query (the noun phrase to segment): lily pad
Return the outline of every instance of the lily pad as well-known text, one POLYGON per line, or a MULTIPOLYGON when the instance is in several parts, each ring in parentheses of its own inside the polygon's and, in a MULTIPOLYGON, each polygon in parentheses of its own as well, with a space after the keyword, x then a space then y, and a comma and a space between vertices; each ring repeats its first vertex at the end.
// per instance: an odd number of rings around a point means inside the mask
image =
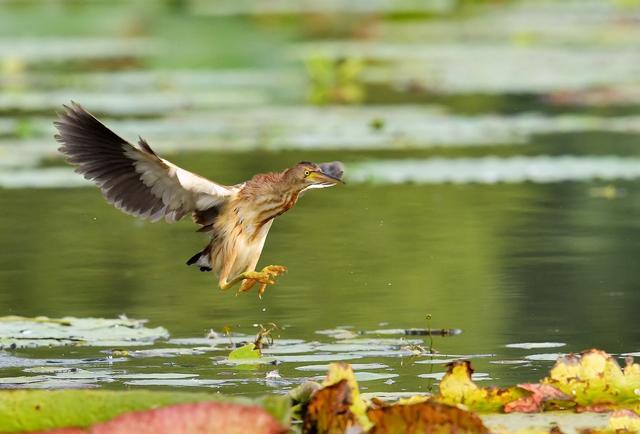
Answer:
POLYGON ((254 336, 248 335, 230 335, 228 336, 185 338, 173 338, 168 340, 168 343, 178 345, 208 346, 215 346, 234 345, 248 342, 254 339, 254 336))
MULTIPOLYGON (((388 365, 383 364, 379 363, 364 363, 360 364, 351 364, 352 369, 356 370, 379 369, 383 369, 388 368, 388 365)), ((330 365, 307 365, 305 366, 300 366, 295 368, 296 370, 303 371, 327 371, 330 365)))
POLYGON ((257 348, 255 344, 251 343, 234 350, 230 352, 229 356, 229 360, 238 360, 257 359, 261 357, 261 352, 259 348, 257 348))
POLYGON ((213 349, 209 347, 198 347, 194 348, 156 348, 140 350, 129 351, 128 355, 135 358, 154 357, 171 357, 195 355, 201 355, 213 349))
POLYGON ((13 356, 4 351, 0 351, 0 368, 23 367, 35 367, 46 364, 53 365, 72 365, 86 363, 86 361, 81 359, 54 359, 26 358, 13 356))
POLYGON ((554 361, 563 356, 565 354, 559 353, 542 353, 540 354, 533 354, 525 356, 524 358, 531 361, 554 361))
POLYGON ((98 378, 59 378, 56 376, 38 375, 36 376, 6 377, 0 379, 0 388, 5 389, 76 389, 97 387, 99 380, 98 378))
POLYGON ((504 345, 508 348, 529 349, 557 348, 565 346, 567 344, 559 342, 528 342, 524 343, 515 343, 504 345))
POLYGON ((614 409, 621 408, 640 409, 638 394, 640 387, 640 366, 631 359, 627 360, 626 366, 622 369, 614 358, 601 350, 590 350, 577 355, 572 354, 559 358, 547 377, 543 382, 552 386, 573 397, 576 404, 582 407, 603 410, 609 408, 614 409))
POLYGON ((135 386, 156 386, 179 387, 218 387, 222 385, 231 383, 227 380, 214 380, 194 378, 175 379, 169 378, 164 379, 162 378, 155 379, 151 378, 145 379, 134 379, 125 381, 124 384, 135 386))
POLYGON ((201 402, 197 403, 177 404, 159 408, 125 413, 109 421, 93 425, 87 430, 73 428, 53 431, 49 434, 71 433, 76 434, 100 434, 123 433, 150 434, 164 433, 181 434, 210 433, 282 434, 287 432, 288 428, 281 424, 263 409, 258 406, 233 403, 213 402, 201 402))
POLYGON ((0 317, 0 348, 30 348, 44 346, 62 346, 66 345, 87 346, 122 346, 149 345, 160 339, 168 338, 169 334, 163 327, 149 328, 144 326, 145 321, 132 319, 124 317, 116 319, 84 318, 65 317, 60 319, 51 319, 47 317, 30 318, 15 316, 0 317))
POLYGON ((562 156, 558 157, 542 156, 519 156, 502 158, 494 157, 466 158, 435 158, 423 160, 393 160, 375 161, 356 164, 349 167, 349 180, 353 182, 372 182, 384 184, 395 184, 408 183, 429 184, 452 183, 458 184, 477 183, 483 184, 532 182, 545 183, 568 181, 586 181, 596 179, 608 180, 621 179, 640 179, 640 159, 612 156, 591 157, 585 156, 562 156))
POLYGON ((503 389, 497 388, 479 388, 472 380, 473 369, 468 361, 458 361, 449 365, 449 369, 440 382, 440 392, 436 399, 440 402, 453 405, 462 404, 474 411, 485 412, 490 412, 501 411, 506 404, 528 395, 526 392, 515 387, 503 389))
POLYGON ((224 397, 220 395, 207 393, 146 391, 105 391, 65 390, 63 391, 0 391, 0 432, 14 432, 44 430, 71 426, 85 427, 109 420, 125 412, 142 410, 182 403, 192 403, 208 401, 244 404, 258 404, 282 423, 289 424, 289 400, 285 397, 269 397, 255 400, 224 397))
POLYGON ((262 350, 263 354, 273 355, 286 354, 294 354, 309 353, 317 350, 319 343, 315 342, 294 344, 290 345, 280 345, 279 341, 275 340, 274 344, 262 350))
POLYGON ((279 362, 288 363, 286 362, 296 363, 315 362, 332 361, 340 361, 357 359, 363 357, 362 355, 354 354, 310 354, 308 355, 288 355, 278 356, 277 359, 279 362))
POLYGON ((170 379, 185 379, 198 377, 198 374, 174 373, 129 373, 127 374, 119 374, 113 375, 113 378, 124 379, 131 379, 135 380, 140 379, 157 379, 161 380, 170 379))
POLYGON ((377 408, 372 408, 367 411, 367 415, 374 425, 370 434, 431 433, 452 433, 467 434, 471 433, 484 434, 488 432, 479 416, 456 407, 427 401, 409 404, 384 405, 377 408))

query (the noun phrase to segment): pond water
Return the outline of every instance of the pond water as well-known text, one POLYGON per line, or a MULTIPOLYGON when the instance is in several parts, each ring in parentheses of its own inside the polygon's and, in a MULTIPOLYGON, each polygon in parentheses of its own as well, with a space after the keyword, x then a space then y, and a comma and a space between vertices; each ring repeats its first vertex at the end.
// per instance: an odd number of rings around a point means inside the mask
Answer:
MULTIPOLYGON (((637 290, 640 225, 638 221, 640 182, 617 182, 618 198, 599 197, 600 182, 541 184, 528 183, 489 185, 353 185, 310 193, 273 226, 261 263, 286 264, 291 270, 259 300, 254 292, 238 296, 218 290, 214 278, 182 263, 206 241, 187 221, 174 225, 141 223, 108 207, 95 189, 18 189, 2 191, 0 281, 0 301, 6 314, 116 318, 120 314, 150 320, 149 325, 166 327, 173 338, 203 338, 209 330, 255 334, 254 324, 275 322, 280 328, 274 335, 287 341, 274 357, 283 364, 259 366, 251 369, 216 364, 215 356, 227 356, 229 347, 223 339, 218 348, 189 356, 135 358, 115 363, 88 363, 79 366, 121 373, 147 373, 152 378, 132 384, 157 385, 156 373, 197 374, 199 380, 229 380, 214 386, 228 393, 250 393, 289 387, 297 379, 320 375, 328 361, 345 359, 353 363, 380 364, 379 368, 362 370, 383 375, 362 385, 375 392, 428 391, 435 381, 448 359, 470 357, 483 379, 499 385, 533 380, 544 375, 556 354, 596 347, 615 353, 638 351, 639 332, 633 325, 640 296, 637 290), (461 336, 434 338, 433 345, 443 356, 414 355, 405 348, 412 343, 428 347, 429 341, 383 330, 425 327, 463 329, 461 336), (348 329, 345 342, 321 331, 338 328, 348 329), (277 369, 283 380, 266 381, 266 372, 277 369), (518 348, 514 343, 550 343, 539 348, 518 348)), ((12 356, 31 358, 100 358, 108 348, 69 348, 14 350, 12 356)), ((198 156, 198 164, 212 167, 211 172, 232 177, 249 156, 205 154, 198 156)), ((260 168, 278 167, 298 156, 274 154, 260 157, 260 168)), ((124 387, 132 381, 117 380, 103 387, 124 387)), ((190 385, 188 380, 158 382, 165 385, 190 385)), ((19 367, 2 371, 5 376, 21 375, 19 367)), ((175 158, 188 168, 192 158, 175 158)), ((187 349, 208 344, 194 340, 187 349)), ((162 341, 155 348, 176 346, 162 341)))
MULTIPOLYGON (((76 63, 58 67, 71 73, 42 72, 52 62, 50 52, 33 49, 20 59, 9 34, 0 51, 6 62, 2 77, 8 90, 0 98, 0 312, 4 315, 146 319, 148 327, 164 327, 171 337, 120 352, 114 345, 10 348, 0 351, 0 387, 211 388, 227 393, 249 395, 285 390, 306 379, 321 376, 329 362, 343 360, 353 363, 365 393, 430 392, 437 383, 449 360, 471 358, 478 381, 499 386, 543 378, 557 355, 597 347, 617 355, 640 351, 640 331, 634 326, 640 304, 640 173, 637 168, 640 94, 624 63, 607 64, 611 50, 631 50, 616 9, 607 2, 593 2, 591 7, 604 14, 598 25, 566 4, 563 17, 572 17, 573 32, 550 34, 557 6, 522 2, 520 8, 487 10, 469 17, 468 35, 447 20, 434 20, 431 27, 420 20, 380 20, 382 38, 403 45, 417 27, 449 44, 423 50, 419 59, 431 69, 405 65, 414 45, 395 51, 383 44, 368 43, 371 61, 354 85, 369 96, 362 106, 307 105, 307 80, 299 65, 259 72, 242 64, 253 54, 240 51, 231 63, 238 71, 174 69, 157 51, 147 54, 146 39, 124 47, 105 41, 52 40, 50 44, 73 44, 76 63), (239 295, 218 290, 214 276, 183 264, 207 242, 190 222, 149 224, 119 213, 59 160, 51 134, 54 108, 71 99, 87 105, 130 140, 140 134, 174 163, 223 183, 237 183, 259 172, 280 170, 301 160, 346 162, 347 185, 309 193, 272 227, 260 264, 282 264, 290 268, 260 301, 255 292, 239 295), (266 364, 236 366, 225 361, 231 348, 254 337, 258 325, 277 324, 274 344, 265 350, 266 364), (491 60, 464 80, 447 72, 462 74, 469 49, 460 38, 483 38, 511 55, 491 60), (579 60, 548 69, 540 81, 518 73, 519 58, 549 57, 549 45, 571 51, 579 60), (530 33, 508 36, 491 22, 515 22, 533 8, 530 33), (404 334, 406 328, 462 329, 461 335, 429 338, 404 334), (571 67, 598 64, 604 58, 608 72, 571 75, 571 67), (428 81, 437 73, 448 77, 435 92, 410 77, 428 81), (96 53, 94 43, 110 58, 88 68, 85 57, 96 53), (509 63, 509 79, 489 79, 502 62, 509 63), (605 40, 606 51, 584 33, 619 35, 605 40), (608 94, 593 93, 593 83, 602 83, 605 74, 608 94), (382 81, 390 69, 399 74, 382 81), (295 88, 279 92, 284 82, 295 88), (129 106, 134 91, 141 97, 129 106), (433 346, 437 355, 420 350, 433 346)), ((358 44, 337 44, 308 36, 304 44, 294 40, 278 53, 289 62, 316 48, 328 60, 343 48, 352 55, 358 44)), ((247 26, 231 20, 224 32, 235 35, 247 26)), ((22 21, 35 19, 24 10, 17 13, 22 21)))

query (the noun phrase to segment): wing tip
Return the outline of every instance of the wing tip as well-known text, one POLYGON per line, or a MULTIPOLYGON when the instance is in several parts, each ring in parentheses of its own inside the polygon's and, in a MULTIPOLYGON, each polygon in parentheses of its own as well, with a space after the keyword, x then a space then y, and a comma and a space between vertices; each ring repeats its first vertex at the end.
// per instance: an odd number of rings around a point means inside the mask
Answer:
POLYGON ((158 155, 153 150, 145 139, 140 136, 138 138, 138 145, 140 149, 147 153, 156 157, 158 157, 158 155))

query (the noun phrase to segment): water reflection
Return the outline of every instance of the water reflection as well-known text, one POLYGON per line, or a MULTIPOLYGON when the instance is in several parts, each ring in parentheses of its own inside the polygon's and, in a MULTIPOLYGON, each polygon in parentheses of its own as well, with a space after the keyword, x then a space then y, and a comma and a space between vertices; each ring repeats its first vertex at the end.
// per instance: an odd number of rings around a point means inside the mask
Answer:
POLYGON ((637 170, 640 93, 638 89, 637 7, 601 0, 586 2, 501 2, 453 16, 463 2, 435 1, 446 9, 429 14, 390 13, 379 6, 364 16, 330 12, 298 15, 293 2, 286 13, 296 17, 260 16, 260 10, 223 2, 229 15, 217 15, 197 1, 159 2, 148 10, 98 1, 83 6, 64 2, 40 9, 38 2, 0 5, 0 309, 5 314, 114 318, 123 313, 167 328, 173 339, 123 357, 105 347, 41 348, 0 353, 0 377, 11 386, 43 372, 22 370, 50 362, 61 369, 39 383, 41 387, 65 386, 72 380, 85 387, 212 387, 233 394, 256 394, 290 387, 302 378, 320 375, 317 366, 338 358, 359 364, 369 392, 395 394, 432 391, 447 360, 469 357, 488 384, 509 384, 543 377, 554 355, 598 346, 612 353, 637 353, 640 337, 635 321, 640 300, 640 219, 640 183, 637 170), (73 98, 87 106, 129 139, 143 134, 157 151, 181 166, 226 184, 241 182, 256 173, 280 169, 301 161, 345 161, 359 182, 303 198, 297 207, 275 222, 261 261, 287 265, 290 270, 260 301, 254 293, 237 296, 219 291, 213 277, 183 264, 205 240, 187 220, 174 225, 142 223, 108 206, 95 188, 56 188, 70 185, 52 139, 54 110, 73 98), (225 363, 227 339, 212 351, 209 330, 238 332, 234 345, 271 321, 280 326, 275 345, 265 352, 282 363, 243 368, 225 363), (388 331, 417 327, 463 329, 459 336, 432 339, 437 356, 415 351, 431 342, 411 335, 404 345, 381 340, 399 338, 388 331), (574 162, 582 163, 580 177, 570 171, 574 162), (493 162, 488 176, 479 170, 485 162, 493 162), (377 339, 365 352, 360 341, 377 339))
MULTIPOLYGON (((109 207, 94 189, 1 190, 0 197, 5 211, 0 216, 0 248, 9 254, 0 255, 0 302, 6 314, 113 317, 123 313, 168 328, 173 337, 202 337, 210 328, 253 332, 252 324, 274 322, 281 326, 280 337, 310 341, 319 340, 318 330, 347 326, 352 331, 426 326, 424 315, 432 314, 431 326, 464 329, 460 336, 433 340, 435 348, 444 354, 469 355, 492 353, 495 357, 474 359, 474 365, 498 384, 529 380, 544 373, 551 357, 536 357, 547 348, 521 348, 506 344, 563 342, 562 353, 598 346, 614 353, 637 351, 638 331, 620 324, 633 324, 639 300, 636 289, 639 226, 637 222, 639 183, 621 183, 628 196, 614 201, 590 196, 591 183, 494 185, 402 185, 382 186, 354 185, 306 198, 275 224, 264 253, 263 263, 284 263, 291 271, 259 301, 253 293, 238 296, 218 290, 211 275, 192 271, 182 263, 203 240, 188 221, 174 225, 141 223, 109 207), (510 364, 526 358, 532 365, 510 364)), ((370 386, 388 392, 422 388, 417 374, 429 374, 425 364, 418 364, 407 354, 390 365, 399 376, 392 385, 373 380, 370 386)), ((382 352, 359 358, 358 363, 389 363, 382 352)), ((59 355, 55 350, 22 350, 16 356, 59 355)), ((231 389, 258 393, 265 386, 249 382, 231 389)), ((346 357, 361 357, 357 351, 324 348, 346 357)), ((69 348, 64 354, 95 355, 95 350, 69 348)), ((212 363, 205 358, 191 365, 203 370, 212 363)), ((282 367, 283 378, 296 368, 282 367)), ((264 165, 277 164, 275 155, 264 165)))

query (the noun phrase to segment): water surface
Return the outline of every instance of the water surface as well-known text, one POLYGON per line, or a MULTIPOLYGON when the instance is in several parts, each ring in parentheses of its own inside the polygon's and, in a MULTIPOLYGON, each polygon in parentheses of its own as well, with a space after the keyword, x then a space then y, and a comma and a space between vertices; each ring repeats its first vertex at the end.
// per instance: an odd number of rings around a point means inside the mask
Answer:
POLYGON ((106 1, 69 9, 0 6, 0 314, 117 318, 121 313, 167 329, 171 336, 147 347, 77 346, 0 350, 0 387, 206 388, 242 395, 286 390, 305 379, 321 376, 328 362, 342 360, 353 363, 366 393, 427 392, 434 389, 449 360, 471 358, 478 382, 502 385, 541 379, 559 354, 597 347, 617 355, 640 351, 640 331, 634 326, 640 299, 640 173, 637 168, 640 96, 637 83, 637 8, 601 0, 582 2, 509 2, 460 10, 454 2, 430 2, 428 10, 390 12, 380 7, 343 16, 337 11, 247 10, 228 4, 222 16, 195 2, 158 2, 145 13, 106 1), (131 141, 142 134, 165 158, 226 185, 240 182, 259 172, 280 170, 299 161, 345 161, 348 185, 310 193, 273 225, 260 264, 285 264, 290 271, 259 300, 254 292, 238 296, 217 289, 215 276, 183 265, 207 241, 188 220, 174 225, 144 223, 117 211, 60 160, 52 136, 56 108, 74 98, 131 141), (275 344, 264 351, 271 363, 243 367, 225 363, 230 349, 252 339, 261 324, 276 323, 275 344), (402 333, 405 328, 461 328, 462 335, 431 340, 402 333), (423 350, 433 345, 438 356, 423 350))

